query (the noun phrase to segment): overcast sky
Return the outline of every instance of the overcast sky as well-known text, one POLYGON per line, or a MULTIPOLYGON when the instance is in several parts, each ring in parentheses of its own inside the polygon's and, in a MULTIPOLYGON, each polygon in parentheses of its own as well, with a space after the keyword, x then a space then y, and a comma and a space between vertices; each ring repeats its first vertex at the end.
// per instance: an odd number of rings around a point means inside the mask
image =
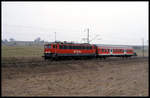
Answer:
POLYGON ((55 41, 55 31, 56 33, 56 40, 63 41, 67 41, 84 42, 83 38, 87 38, 87 28, 89 28, 90 33, 90 37, 91 43, 99 44, 134 45, 142 45, 142 38, 144 38, 146 45, 148 38, 148 2, 2 2, 2 39, 6 39, 13 38, 20 41, 32 41, 39 36, 42 40, 49 41, 55 41), (94 39, 96 40, 91 40, 94 39))

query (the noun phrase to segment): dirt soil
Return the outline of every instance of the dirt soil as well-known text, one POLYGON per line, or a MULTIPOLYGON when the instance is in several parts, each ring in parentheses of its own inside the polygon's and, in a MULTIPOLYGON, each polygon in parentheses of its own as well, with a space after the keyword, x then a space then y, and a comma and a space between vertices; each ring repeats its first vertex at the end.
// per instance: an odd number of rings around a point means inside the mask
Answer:
POLYGON ((148 96, 148 68, 149 63, 148 62, 148 58, 132 58, 128 59, 114 58, 109 58, 105 60, 94 59, 82 60, 71 60, 49 61, 45 61, 41 58, 4 58, 2 62, 2 96, 148 96))

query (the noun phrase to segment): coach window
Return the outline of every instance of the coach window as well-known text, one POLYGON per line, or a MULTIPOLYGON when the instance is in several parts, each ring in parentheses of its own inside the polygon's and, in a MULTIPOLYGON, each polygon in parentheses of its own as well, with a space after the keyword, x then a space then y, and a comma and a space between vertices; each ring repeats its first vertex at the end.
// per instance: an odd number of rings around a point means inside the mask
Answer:
POLYGON ((86 50, 88 50, 88 46, 86 46, 86 50))
POLYGON ((67 44, 67 49, 71 49, 70 48, 67 44))
POLYGON ((79 49, 79 46, 77 46, 77 49, 79 49))
POLYGON ((89 48, 90 49, 92 49, 90 45, 89 48))
POLYGON ((78 49, 78 46, 76 46, 76 49, 78 49))
POLYGON ((71 46, 69 46, 69 49, 71 49, 71 46))
POLYGON ((70 46, 67 46, 67 49, 70 49, 70 46))
POLYGON ((69 46, 67 44, 66 49, 69 49, 69 46))
POLYGON ((81 46, 79 46, 79 49, 81 49, 81 46))
POLYGON ((101 49, 102 51, 100 52, 103 52, 103 48, 101 49))
POLYGON ((79 46, 79 49, 81 49, 81 46, 79 46))
POLYGON ((59 45, 59 49, 61 49, 61 45, 59 45))
POLYGON ((105 49, 103 47, 103 52, 105 52, 105 49))
POLYGON ((78 49, 80 49, 80 46, 78 46, 78 49))
POLYGON ((105 52, 108 50, 104 49, 104 53, 105 52))
POLYGON ((53 48, 55 48, 55 45, 53 45, 53 48))
POLYGON ((86 48, 88 51, 89 47, 89 46, 87 46, 86 48))
POLYGON ((104 48, 103 47, 102 52, 105 52, 104 48))
POLYGON ((85 49, 85 46, 83 46, 83 49, 85 49))
POLYGON ((78 46, 75 46, 75 49, 78 49, 78 46))
POLYGON ((72 49, 72 46, 70 46, 70 49, 72 49))
POLYGON ((84 49, 85 49, 85 46, 81 47, 84 49))
POLYGON ((78 49, 78 46, 76 46, 76 49, 78 49))
POLYGON ((113 49, 113 52, 115 52, 115 49, 113 49))
POLYGON ((78 46, 76 46, 76 49, 78 49, 78 46))
POLYGON ((83 49, 83 46, 81 46, 81 49, 83 49))
POLYGON ((90 49, 92 49, 90 45, 89 48, 90 49))
POLYGON ((65 45, 63 45, 63 49, 65 49, 65 45))
POLYGON ((72 49, 71 45, 70 47, 69 45, 69 49, 72 49))
POLYGON ((74 49, 76 49, 76 46, 74 46, 74 49))
POLYGON ((66 45, 66 49, 69 49, 69 47, 70 46, 66 45))
POLYGON ((73 49, 76 49, 75 45, 74 47, 73 45, 73 49))
POLYGON ((72 49, 74 49, 74 46, 72 46, 72 49))
POLYGON ((66 45, 64 45, 64 49, 66 49, 66 45))
POLYGON ((75 46, 75 49, 77 49, 77 46, 75 46))
POLYGON ((70 46, 67 46, 67 49, 70 49, 70 46))
POLYGON ((89 46, 87 46, 86 48, 88 51, 89 47, 89 46))

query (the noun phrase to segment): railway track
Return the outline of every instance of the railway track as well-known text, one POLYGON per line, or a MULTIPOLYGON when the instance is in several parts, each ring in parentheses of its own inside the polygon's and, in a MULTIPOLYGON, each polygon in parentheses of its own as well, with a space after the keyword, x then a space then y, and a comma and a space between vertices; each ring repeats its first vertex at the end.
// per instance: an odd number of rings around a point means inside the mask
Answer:
POLYGON ((125 62, 131 61, 135 62, 133 61, 137 61, 137 62, 143 59, 148 60, 148 57, 138 57, 124 58, 112 57, 108 57, 110 58, 102 59, 98 58, 94 59, 96 58, 88 59, 83 59, 73 60, 75 59, 71 60, 60 60, 54 61, 56 60, 50 61, 52 60, 46 60, 46 61, 43 59, 37 60, 31 61, 33 60, 25 61, 16 61, 18 60, 10 62, 9 60, 9 62, 5 61, 2 61, 2 65, 3 67, 8 66, 15 66, 15 65, 17 66, 26 65, 30 66, 35 65, 33 66, 37 65, 37 66, 41 65, 41 66, 49 64, 49 65, 56 64, 70 64, 75 63, 86 62, 91 60, 93 63, 93 61, 96 62, 122 62, 126 61, 125 62))

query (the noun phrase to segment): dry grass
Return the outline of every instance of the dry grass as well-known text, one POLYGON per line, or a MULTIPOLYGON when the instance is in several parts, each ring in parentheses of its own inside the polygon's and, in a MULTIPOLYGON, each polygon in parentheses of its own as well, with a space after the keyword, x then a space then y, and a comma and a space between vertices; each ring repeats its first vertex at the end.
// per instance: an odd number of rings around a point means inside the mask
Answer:
POLYGON ((2 46, 2 57, 31 57, 35 56, 33 57, 38 56, 42 56, 43 54, 44 49, 43 46, 2 46))

